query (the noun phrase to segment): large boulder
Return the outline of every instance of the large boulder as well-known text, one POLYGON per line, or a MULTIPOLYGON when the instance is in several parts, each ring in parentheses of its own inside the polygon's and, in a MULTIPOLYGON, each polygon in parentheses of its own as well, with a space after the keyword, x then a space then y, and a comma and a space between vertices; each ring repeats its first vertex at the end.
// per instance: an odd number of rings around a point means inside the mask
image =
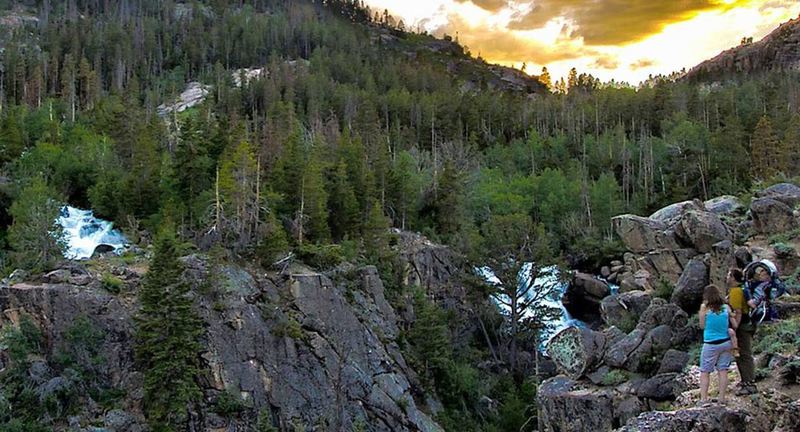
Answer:
POLYGON ((655 271, 655 276, 662 280, 673 284, 676 283, 683 271, 683 267, 679 259, 674 250, 660 250, 650 252, 645 257, 655 271))
POLYGON ((781 183, 769 187, 761 191, 756 192, 755 196, 758 198, 770 198, 781 202, 792 208, 800 204, 800 187, 790 183, 781 183))
POLYGON ((743 431, 747 430, 747 412, 728 408, 724 406, 717 405, 706 408, 693 408, 674 411, 654 411, 644 412, 634 419, 629 420, 625 427, 618 430, 622 432, 682 432, 743 431))
POLYGON ((669 205, 653 213, 649 218, 666 224, 669 226, 673 225, 681 219, 684 213, 690 210, 704 210, 703 206, 699 201, 691 200, 680 202, 669 205))
POLYGON ((641 316, 637 328, 648 331, 662 325, 667 325, 675 331, 683 329, 688 323, 688 314, 677 305, 669 302, 661 298, 654 298, 648 307, 641 316))
POLYGON ((724 291, 727 286, 726 280, 729 269, 737 265, 737 261, 735 255, 735 250, 733 242, 729 240, 725 240, 714 244, 710 255, 709 276, 709 283, 714 285, 724 291))
POLYGON ((678 373, 671 372, 669 373, 660 373, 646 380, 637 388, 636 393, 639 397, 651 399, 657 401, 662 401, 673 400, 685 389, 678 379, 678 373))
POLYGON ((634 215, 627 214, 612 218, 612 223, 615 229, 615 231, 622 240, 627 249, 636 253, 645 253, 651 250, 664 249, 676 249, 679 247, 675 238, 674 233, 670 232, 666 223, 652 219, 634 215))
POLYGON ((616 343, 609 348, 604 359, 606 364, 612 367, 621 368, 632 372, 655 373, 660 366, 658 362, 671 344, 673 333, 672 329, 665 324, 648 331, 638 328, 616 343))
POLYGON ((613 396, 610 390, 583 388, 576 382, 565 377, 559 376, 544 381, 539 387, 537 394, 537 400, 539 408, 540 423, 544 426, 544 431, 558 432, 608 431, 614 429, 613 396))
POLYGON ((732 232, 721 220, 719 216, 713 213, 701 211, 692 210, 686 212, 677 227, 676 233, 687 243, 692 245, 699 253, 706 253, 711 251, 712 245, 724 240, 732 240, 733 236, 732 232))
POLYGON ((671 301, 677 304, 686 312, 693 313, 697 311, 702 301, 703 290, 708 283, 708 267, 702 259, 694 258, 687 265, 677 283, 672 294, 671 301))
POLYGON ((578 379, 599 365, 604 355, 606 346, 606 339, 604 334, 587 328, 579 327, 568 327, 557 334, 547 343, 547 354, 554 361, 561 372, 573 379, 578 379))
POLYGON ((673 372, 677 373, 682 372, 688 363, 690 358, 689 354, 687 352, 670 349, 664 354, 657 374, 661 374, 673 372))
POLYGON ((719 215, 725 215, 743 213, 746 208, 737 197, 731 196, 721 196, 705 201, 704 206, 707 211, 719 215))
POLYGON ((602 319, 607 325, 630 331, 636 326, 642 313, 647 309, 652 299, 651 293, 641 291, 632 291, 613 296, 609 296, 602 300, 600 310, 602 319))
POLYGON ((757 233, 770 235, 784 232, 796 228, 798 224, 792 208, 784 202, 771 198, 766 197, 753 200, 750 209, 753 221, 753 228, 757 233))

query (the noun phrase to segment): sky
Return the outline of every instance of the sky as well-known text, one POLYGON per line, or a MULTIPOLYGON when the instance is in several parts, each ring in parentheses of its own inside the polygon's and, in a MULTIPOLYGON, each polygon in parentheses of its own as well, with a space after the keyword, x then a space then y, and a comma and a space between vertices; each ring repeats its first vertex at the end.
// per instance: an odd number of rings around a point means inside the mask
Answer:
POLYGON ((525 65, 527 72, 538 75, 545 65, 554 78, 566 76, 571 67, 576 67, 579 73, 588 72, 604 81, 616 80, 637 84, 652 74, 666 74, 693 66, 739 44, 743 37, 762 38, 781 23, 800 15, 800 0, 365 0, 374 11, 387 9, 410 29, 425 30, 438 36, 453 35, 475 55, 479 55, 490 62, 520 68, 525 65))

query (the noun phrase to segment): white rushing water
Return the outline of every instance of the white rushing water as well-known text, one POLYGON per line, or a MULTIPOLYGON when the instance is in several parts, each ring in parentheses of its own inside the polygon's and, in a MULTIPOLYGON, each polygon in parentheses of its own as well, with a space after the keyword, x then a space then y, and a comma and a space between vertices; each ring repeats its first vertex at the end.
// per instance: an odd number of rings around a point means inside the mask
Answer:
MULTIPOLYGON (((580 327, 586 325, 581 321, 573 318, 566 309, 561 300, 567 288, 568 283, 560 282, 557 268, 554 266, 543 269, 544 276, 535 281, 533 291, 529 293, 528 298, 533 297, 534 291, 543 289, 552 285, 555 285, 552 295, 545 297, 532 307, 550 307, 561 311, 559 318, 549 323, 548 328, 542 331, 541 338, 543 342, 542 346, 546 345, 547 341, 564 328, 578 326, 580 327)), ((526 286, 530 281, 530 273, 531 263, 528 263, 523 266, 518 277, 518 282, 519 286, 526 286)), ((490 269, 485 267, 476 270, 491 284, 498 285, 500 282, 490 269)), ((503 313, 507 313, 509 308, 501 302, 494 299, 495 303, 503 313)), ((509 298, 500 298, 504 301, 508 302, 509 298)))
POLYGON ((62 226, 67 246, 64 256, 69 259, 77 260, 90 258, 98 245, 107 245, 116 253, 120 253, 128 244, 127 240, 119 230, 113 229, 113 223, 94 217, 92 210, 84 210, 68 206, 64 206, 56 222, 62 226))

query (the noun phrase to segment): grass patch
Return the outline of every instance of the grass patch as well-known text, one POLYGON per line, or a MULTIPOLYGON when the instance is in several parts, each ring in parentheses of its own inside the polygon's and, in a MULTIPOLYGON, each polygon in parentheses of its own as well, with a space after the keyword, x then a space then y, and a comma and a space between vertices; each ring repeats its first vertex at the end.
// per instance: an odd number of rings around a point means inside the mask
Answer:
POLYGON ((214 406, 214 412, 221 416, 229 417, 240 414, 248 408, 244 400, 233 392, 229 390, 227 390, 219 395, 214 406))

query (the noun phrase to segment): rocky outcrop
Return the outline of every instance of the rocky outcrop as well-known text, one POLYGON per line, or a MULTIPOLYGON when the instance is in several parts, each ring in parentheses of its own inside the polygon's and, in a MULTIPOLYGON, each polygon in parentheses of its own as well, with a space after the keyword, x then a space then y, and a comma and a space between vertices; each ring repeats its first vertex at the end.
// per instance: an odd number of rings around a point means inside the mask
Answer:
POLYGON ((740 200, 735 196, 725 196, 717 197, 704 202, 704 206, 707 211, 720 216, 743 213, 746 209, 740 200))
MULTIPOLYGON (((400 331, 395 313, 384 297, 383 285, 374 268, 369 267, 330 277, 307 270, 297 271, 282 277, 250 273, 233 265, 213 270, 222 280, 211 294, 201 285, 211 270, 201 256, 185 258, 186 278, 197 288, 192 291, 197 309, 205 325, 202 380, 205 403, 193 421, 195 430, 241 430, 261 413, 267 412, 281 431, 299 424, 324 430, 351 430, 357 422, 366 422, 373 431, 440 431, 429 414, 422 411, 414 396, 421 394, 413 371, 408 367, 396 341, 400 331), (237 417, 221 418, 213 413, 214 402, 224 393, 234 395, 246 408, 237 417)), ((68 283, 18 284, 0 287, 0 305, 2 325, 17 322, 25 315, 32 317, 45 334, 48 350, 45 358, 50 359, 65 342, 65 333, 72 323, 84 316, 102 336, 100 352, 105 360, 99 367, 98 377, 109 387, 120 390, 125 394, 118 411, 105 413, 94 404, 86 404, 79 416, 87 423, 106 424, 110 431, 119 425, 127 430, 141 430, 142 375, 133 359, 132 347, 133 317, 136 310, 135 297, 111 294, 95 283, 79 286, 68 283)), ((44 363, 39 392, 56 392, 67 382, 50 372, 44 363)), ((125 283, 138 284, 133 278, 125 283)))
POLYGON ((685 213, 676 226, 676 233, 687 243, 700 253, 706 253, 711 251, 712 245, 724 240, 732 240, 733 236, 731 230, 723 224, 719 216, 713 213, 702 211, 691 210, 685 213))
POLYGON ((713 406, 715 407, 686 409, 672 412, 656 411, 646 412, 631 420, 619 432, 659 432, 663 431, 678 432, 713 431, 740 431, 747 430, 747 412, 730 409, 723 406, 713 406))
POLYGON ((679 246, 673 233, 667 231, 668 225, 661 221, 634 215, 623 215, 612 218, 612 223, 618 236, 621 238, 626 248, 636 253, 646 253, 653 250, 662 249, 678 249, 679 246))
POLYGON ((632 291, 613 296, 609 296, 603 299, 601 306, 601 313, 603 321, 606 325, 615 327, 629 331, 633 329, 637 324, 641 315, 643 314, 650 304, 652 297, 649 293, 642 291, 632 291))
POLYGON ((671 301, 681 307, 684 311, 692 313, 698 310, 702 300, 703 290, 708 283, 708 267, 702 259, 694 258, 689 262, 677 283, 672 294, 671 301))
POLYGON ((614 406, 612 393, 608 390, 583 388, 576 382, 564 377, 555 377, 543 382, 539 388, 537 398, 540 410, 541 423, 545 431, 562 432, 606 431, 614 428, 614 406))
POLYGON ((559 371, 574 379, 578 379, 597 366, 603 358, 606 346, 606 338, 604 334, 587 328, 575 327, 568 327, 554 336, 547 344, 547 354, 556 364, 559 371))
POLYGON ((757 233, 769 235, 776 234, 794 229, 798 226, 798 222, 791 207, 784 202, 770 197, 754 199, 750 208, 753 221, 753 228, 757 233))
POLYGON ((719 80, 731 75, 739 73, 757 73, 775 70, 790 70, 800 68, 800 17, 782 24, 761 40, 754 43, 746 43, 724 51, 715 57, 699 64, 686 73, 685 79, 698 81, 711 80, 719 80))

